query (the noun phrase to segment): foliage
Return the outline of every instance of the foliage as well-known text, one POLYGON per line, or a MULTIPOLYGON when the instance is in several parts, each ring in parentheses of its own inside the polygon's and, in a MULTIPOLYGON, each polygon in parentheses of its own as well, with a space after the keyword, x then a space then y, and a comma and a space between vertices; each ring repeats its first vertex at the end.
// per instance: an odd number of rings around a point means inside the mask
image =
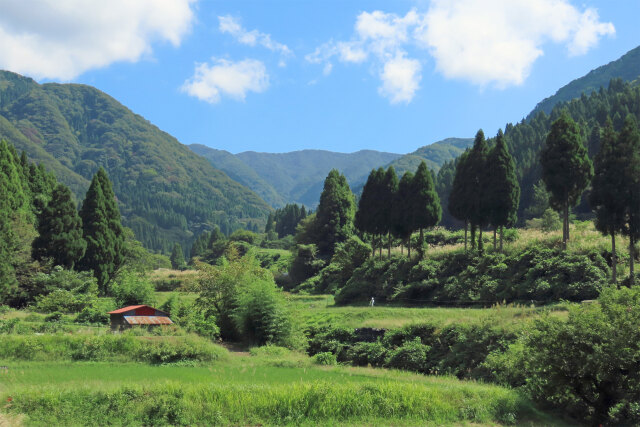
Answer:
POLYGON ((155 291, 154 287, 147 277, 128 271, 123 271, 115 280, 111 287, 111 293, 113 296, 117 307, 122 307, 141 304, 152 305, 155 303, 155 291))
POLYGON ((322 270, 326 266, 326 262, 318 257, 318 251, 316 245, 312 244, 305 245, 301 244, 296 247, 295 255, 290 268, 289 273, 292 283, 293 284, 299 284, 314 276, 322 270))
MULTIPOLYGON (((282 208, 278 209, 270 216, 273 227, 272 231, 276 232, 278 237, 280 239, 286 236, 295 234, 296 228, 299 222, 308 216, 304 205, 300 206, 297 204, 288 204, 282 208)), ((265 233, 272 230, 266 229, 265 228, 265 233)))
POLYGON ((333 353, 327 352, 322 352, 314 355, 312 359, 313 359, 314 364, 326 366, 330 366, 338 364, 337 363, 336 357, 333 353))
POLYGON ((171 267, 175 270, 181 270, 186 268, 186 264, 182 248, 179 243, 175 243, 170 257, 171 267))

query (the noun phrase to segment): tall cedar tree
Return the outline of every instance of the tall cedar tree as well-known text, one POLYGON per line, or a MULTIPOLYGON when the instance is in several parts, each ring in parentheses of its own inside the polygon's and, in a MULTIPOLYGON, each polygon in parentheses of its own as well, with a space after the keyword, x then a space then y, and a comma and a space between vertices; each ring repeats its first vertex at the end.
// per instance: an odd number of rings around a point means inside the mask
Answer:
POLYGON ((103 190, 101 180, 97 172, 93 178, 80 211, 80 215, 83 225, 83 236, 87 244, 87 248, 84 257, 80 262, 81 268, 93 271, 98 283, 100 293, 105 296, 108 292, 108 285, 116 273, 119 266, 118 261, 122 259, 123 254, 116 251, 123 246, 117 243, 118 237, 112 230, 113 220, 109 217, 109 213, 113 212, 112 208, 107 208, 107 202, 103 190))
POLYGON ((583 143, 579 127, 564 110, 552 125, 541 153, 542 177, 550 194, 550 205, 563 216, 563 246, 565 250, 569 239, 569 209, 576 204, 582 193, 588 185, 593 174, 593 166, 588 156, 587 151, 583 143))
POLYGON ((174 270, 181 270, 185 268, 185 260, 182 248, 179 243, 175 243, 170 258, 171 265, 174 270))
POLYGON ((124 262, 124 252, 125 240, 124 229, 121 222, 121 217, 116 198, 111 182, 105 170, 101 167, 97 173, 98 178, 100 182, 105 201, 106 212, 109 224, 109 228, 113 235, 114 256, 113 261, 114 268, 112 275, 119 270, 124 262))
POLYGON ((398 185, 398 189, 395 194, 395 198, 392 206, 393 210, 392 219, 392 235, 406 243, 408 250, 408 257, 411 258, 411 246, 410 241, 411 235, 414 230, 414 212, 411 205, 412 201, 414 175, 410 172, 405 172, 398 185))
POLYGON ((77 261, 83 257, 87 245, 83 237, 82 222, 78 214, 72 194, 69 188, 62 184, 58 184, 52 193, 52 197, 38 217, 38 228, 39 236, 32 242, 32 255, 34 259, 40 260, 46 258, 51 258, 55 265, 61 265, 68 269, 72 269, 77 261))
POLYGON ((623 230, 624 234, 629 237, 630 271, 630 283, 632 286, 635 282, 635 271, 634 262, 636 254, 635 246, 640 236, 640 132, 635 118, 631 115, 627 115, 618 136, 620 149, 626 158, 625 177, 625 196, 626 205, 625 210, 626 226, 623 230))
POLYGON ((390 166, 385 173, 378 197, 379 210, 379 214, 376 222, 382 234, 386 234, 388 239, 388 255, 390 258, 391 252, 392 240, 391 233, 393 229, 393 218, 394 212, 393 205, 396 199, 396 193, 398 190, 398 179, 394 168, 390 166))
POLYGON ((317 211, 315 221, 315 230, 317 238, 317 244, 320 255, 324 257, 332 257, 336 244, 344 241, 353 234, 353 224, 355 213, 355 201, 354 196, 350 189, 345 176, 335 169, 332 169, 329 173, 324 182, 324 187, 320 197, 320 202, 317 211))
POLYGON ((520 188, 515 171, 515 165, 513 159, 508 150, 503 135, 502 130, 499 130, 496 139, 496 144, 489 154, 487 164, 488 175, 486 188, 489 211, 489 219, 494 228, 494 235, 493 242, 494 252, 496 249, 496 230, 500 227, 500 251, 503 251, 503 230, 504 226, 514 225, 517 220, 517 213, 519 205, 520 193, 520 188))
POLYGON ((420 239, 419 248, 421 255, 424 247, 424 229, 433 227, 439 223, 442 217, 442 209, 439 197, 436 191, 432 175, 424 161, 422 161, 417 170, 412 183, 412 189, 410 208, 412 215, 412 231, 419 228, 420 234, 420 239))
POLYGON ((479 228, 478 245, 478 250, 483 251, 482 229, 489 224, 489 205, 487 183, 488 174, 487 171, 487 158, 489 150, 483 131, 480 129, 477 133, 475 138, 473 147, 470 152, 468 160, 469 164, 469 174, 464 181, 469 188, 468 191, 469 217, 471 225, 471 242, 472 248, 475 248, 475 231, 479 228))
POLYGON ((603 235, 611 237, 612 245, 612 284, 617 282, 617 271, 616 234, 623 231, 625 224, 625 212, 627 205, 627 192, 628 178, 626 174, 628 168, 629 154, 623 151, 617 135, 613 127, 613 123, 609 117, 599 139, 599 150, 594 160, 595 173, 592 182, 592 188, 589 202, 596 214, 595 226, 603 235))
POLYGON ((467 234, 471 213, 471 205, 469 202, 471 196, 470 191, 471 189, 467 182, 468 177, 471 173, 471 164, 469 160, 470 154, 470 150, 466 150, 460 157, 456 165, 456 170, 449 197, 448 206, 449 211, 452 216, 460 221, 464 221, 465 227, 465 252, 468 246, 467 241, 467 234))
POLYGON ((365 184, 358 204, 358 209, 355 216, 355 227, 361 232, 373 235, 372 253, 375 255, 376 245, 376 238, 379 234, 378 228, 376 221, 378 214, 379 204, 377 200, 384 174, 383 168, 378 168, 371 171, 365 184))

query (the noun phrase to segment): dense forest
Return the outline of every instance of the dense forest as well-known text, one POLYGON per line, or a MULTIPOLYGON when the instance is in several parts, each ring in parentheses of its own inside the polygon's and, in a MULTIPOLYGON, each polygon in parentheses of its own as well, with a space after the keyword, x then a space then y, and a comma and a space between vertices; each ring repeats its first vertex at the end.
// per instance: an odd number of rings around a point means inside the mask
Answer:
POLYGON ((191 246, 194 236, 217 225, 228 234, 239 228, 263 226, 269 210, 268 205, 253 192, 232 180, 170 136, 136 115, 107 95, 89 86, 70 84, 38 84, 32 80, 9 72, 0 72, 0 134, 20 150, 24 150, 32 160, 45 165, 80 198, 88 188, 90 179, 100 167, 104 167, 111 178, 125 225, 133 230, 137 238, 148 248, 169 253, 176 241, 186 248, 191 246))

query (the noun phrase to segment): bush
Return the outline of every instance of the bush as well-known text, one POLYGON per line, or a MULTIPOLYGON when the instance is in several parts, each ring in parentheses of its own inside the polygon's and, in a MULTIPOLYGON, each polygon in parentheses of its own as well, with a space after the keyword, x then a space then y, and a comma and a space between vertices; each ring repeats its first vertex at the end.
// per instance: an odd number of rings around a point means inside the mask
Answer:
POLYGON ((147 278, 132 272, 126 271, 121 273, 115 282, 111 285, 111 293, 114 298, 115 302, 118 307, 122 307, 140 304, 153 305, 155 301, 154 287, 147 278))
POLYGON ((360 342, 355 344, 347 350, 347 359, 353 364, 357 366, 366 366, 381 367, 385 365, 387 354, 387 350, 380 340, 375 342, 360 342))
POLYGON ((57 311, 61 311, 65 313, 76 313, 81 311, 87 307, 93 306, 96 302, 97 298, 95 294, 76 294, 70 291, 63 289, 57 289, 48 294, 36 297, 36 301, 34 307, 39 312, 49 313, 57 311))
POLYGON ((44 321, 47 322, 58 322, 62 319, 63 315, 63 313, 59 312, 53 312, 44 318, 44 321))
POLYGON ((76 323, 89 324, 108 324, 110 320, 109 315, 105 311, 100 309, 93 306, 89 306, 84 308, 83 308, 81 312, 76 316, 75 321, 76 323))
POLYGON ((336 357, 333 353, 327 352, 322 352, 315 355, 314 355, 312 359, 314 364, 320 365, 324 365, 329 366, 338 364, 337 363, 336 357))
POLYGON ((405 343, 396 349, 389 352, 389 355, 386 363, 387 367, 424 373, 428 373, 427 362, 427 354, 431 348, 421 343, 420 338, 417 337, 413 340, 405 343))

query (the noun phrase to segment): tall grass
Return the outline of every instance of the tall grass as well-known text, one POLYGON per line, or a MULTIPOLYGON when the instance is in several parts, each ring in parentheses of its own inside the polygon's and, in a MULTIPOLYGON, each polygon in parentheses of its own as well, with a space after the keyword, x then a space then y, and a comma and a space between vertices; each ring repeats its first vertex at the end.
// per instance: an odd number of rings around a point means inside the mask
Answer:
POLYGON ((151 386, 130 385, 108 390, 92 390, 88 388, 24 390, 11 394, 11 403, 3 409, 10 414, 26 414, 30 423, 41 425, 95 425, 96 421, 103 425, 161 425, 292 424, 345 423, 402 424, 499 423, 520 423, 528 420, 541 422, 540 416, 525 398, 513 391, 498 387, 447 380, 431 384, 382 382, 361 384, 339 384, 328 382, 249 385, 217 384, 182 384, 174 382, 151 386))

